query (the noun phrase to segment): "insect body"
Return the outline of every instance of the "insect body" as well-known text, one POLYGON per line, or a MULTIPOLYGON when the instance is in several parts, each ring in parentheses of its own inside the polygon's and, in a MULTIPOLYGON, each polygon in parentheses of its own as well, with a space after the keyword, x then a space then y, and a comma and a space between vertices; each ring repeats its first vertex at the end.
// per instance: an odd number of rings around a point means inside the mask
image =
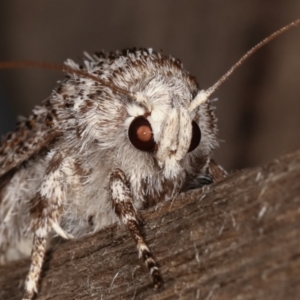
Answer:
MULTIPOLYGON (((67 78, 61 82, 44 104, 35 108, 31 116, 20 121, 15 131, 4 138, 0 147, 0 253, 2 262, 24 256, 32 249, 30 269, 26 280, 24 299, 32 299, 36 292, 46 249, 46 242, 52 232, 64 238, 75 238, 91 233, 120 219, 126 226, 134 239, 139 253, 149 270, 156 288, 163 282, 156 262, 142 235, 138 215, 140 209, 174 197, 182 191, 218 181, 226 176, 225 172, 211 160, 211 153, 218 143, 216 121, 208 96, 230 75, 226 75, 207 91, 200 90, 194 78, 184 70, 180 61, 149 49, 108 53, 99 53, 93 56, 87 55, 83 70, 76 64, 69 60, 65 69, 69 73, 67 78)), ((236 64, 235 69, 250 53, 249 53, 236 64)), ((255 47, 252 52, 261 46, 264 42, 255 47)))
MULTIPOLYGON (((183 68, 179 60, 148 50, 128 50, 121 53, 99 54, 85 60, 85 71, 92 74, 113 85, 107 86, 86 77, 70 74, 53 92, 51 96, 43 105, 34 109, 30 117, 20 122, 15 132, 6 136, 1 147, 1 217, 0 236, 2 260, 9 259, 9 254, 12 249, 22 251, 21 244, 33 242, 32 253, 32 262, 26 282, 26 291, 24 299, 31 299, 37 290, 37 283, 43 262, 48 234, 52 231, 65 238, 78 237, 95 231, 120 219, 128 228, 136 243, 139 254, 143 258, 151 273, 155 286, 161 285, 162 281, 157 265, 141 234, 137 210, 164 200, 171 199, 184 189, 198 187, 216 180, 210 168, 217 168, 210 159, 211 152, 217 146, 215 118, 209 102, 195 107, 191 106, 199 91, 196 81, 183 68)), ((74 69, 80 69, 74 62, 68 60, 68 65, 74 69)), ((219 177, 225 176, 222 170, 219 177)))

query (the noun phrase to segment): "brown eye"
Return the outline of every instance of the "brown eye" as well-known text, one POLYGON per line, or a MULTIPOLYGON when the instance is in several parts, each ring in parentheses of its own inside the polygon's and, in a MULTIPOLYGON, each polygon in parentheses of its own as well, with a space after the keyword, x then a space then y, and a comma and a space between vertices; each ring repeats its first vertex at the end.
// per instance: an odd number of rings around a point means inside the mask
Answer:
POLYGON ((151 126, 148 120, 141 116, 136 118, 132 121, 132 122, 129 127, 128 134, 130 142, 138 149, 144 151, 153 151, 155 147, 156 144, 153 138, 153 135, 151 126))
POLYGON ((194 150, 199 145, 201 138, 201 133, 200 129, 198 125, 195 121, 192 121, 192 137, 190 145, 188 152, 190 152, 194 150))

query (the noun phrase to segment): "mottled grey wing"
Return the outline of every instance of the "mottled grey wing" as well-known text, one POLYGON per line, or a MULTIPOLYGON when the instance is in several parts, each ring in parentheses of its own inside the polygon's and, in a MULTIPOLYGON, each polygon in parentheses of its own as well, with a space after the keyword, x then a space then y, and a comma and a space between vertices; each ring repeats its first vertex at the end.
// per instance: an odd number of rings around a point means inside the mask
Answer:
POLYGON ((19 167, 23 163, 44 149, 48 147, 53 140, 60 135, 60 134, 47 119, 47 107, 37 107, 33 110, 33 114, 18 123, 16 129, 12 132, 4 136, 0 144, 0 181, 5 178, 5 174, 19 167))

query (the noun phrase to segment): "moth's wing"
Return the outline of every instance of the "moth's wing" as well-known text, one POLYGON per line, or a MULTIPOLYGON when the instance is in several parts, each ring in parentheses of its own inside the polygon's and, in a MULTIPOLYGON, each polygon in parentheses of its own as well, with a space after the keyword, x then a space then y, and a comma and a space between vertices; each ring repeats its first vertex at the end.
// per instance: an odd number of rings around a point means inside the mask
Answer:
POLYGON ((227 172, 219 165, 212 159, 210 159, 208 167, 208 173, 211 175, 213 182, 217 182, 227 177, 227 172))
POLYGON ((27 118, 23 118, 17 125, 16 129, 12 132, 4 136, 0 144, 0 186, 2 181, 6 181, 5 179, 9 175, 3 176, 6 174, 11 174, 23 163, 37 154, 44 149, 46 149, 52 141, 60 135, 60 134, 51 124, 47 123, 47 107, 37 107, 33 110, 33 114, 27 118))

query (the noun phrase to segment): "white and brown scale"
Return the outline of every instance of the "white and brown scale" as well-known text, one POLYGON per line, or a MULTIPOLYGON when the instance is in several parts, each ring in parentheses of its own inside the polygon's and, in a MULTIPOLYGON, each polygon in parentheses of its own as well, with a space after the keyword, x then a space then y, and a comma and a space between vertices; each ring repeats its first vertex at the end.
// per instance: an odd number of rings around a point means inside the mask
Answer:
MULTIPOLYGON (((31 299, 38 290, 38 283, 46 249, 46 241, 55 233, 65 238, 78 237, 92 233, 119 220, 126 225, 136 244, 139 253, 149 270, 156 288, 164 282, 156 263, 141 233, 138 216, 139 210, 172 198, 184 190, 200 187, 223 178, 227 174, 211 160, 211 152, 218 144, 216 136, 216 120, 209 100, 191 110, 191 104, 200 91, 195 80, 183 67, 180 61, 149 49, 131 50, 106 54, 102 52, 91 56, 86 54, 83 70, 100 78, 102 83, 83 76, 70 73, 57 87, 46 102, 34 108, 32 115, 21 120, 14 131, 4 137, 0 146, 0 254, 2 263, 30 255, 31 250, 32 263, 25 284, 25 294, 23 299, 31 299)), ((66 64, 77 70, 81 67, 69 59, 66 64)))

